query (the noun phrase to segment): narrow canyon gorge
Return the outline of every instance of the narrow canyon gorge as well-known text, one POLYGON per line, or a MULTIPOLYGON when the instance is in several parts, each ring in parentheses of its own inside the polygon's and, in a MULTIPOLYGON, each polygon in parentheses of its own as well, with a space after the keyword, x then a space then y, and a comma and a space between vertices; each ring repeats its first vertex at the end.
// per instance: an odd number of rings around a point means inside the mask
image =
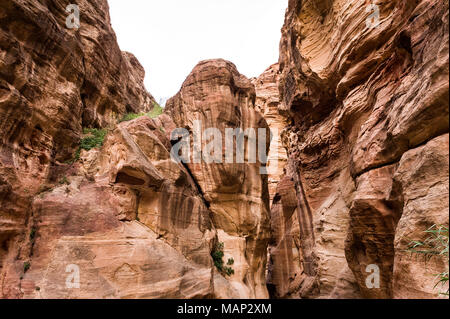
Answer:
POLYGON ((162 111, 144 85, 145 70, 133 54, 121 51, 111 24, 107 0, 76 0, 82 14, 79 28, 66 28, 68 0, 1 0, 0 9, 0 298, 46 299, 73 298, 362 299, 447 298, 448 283, 438 287, 433 275, 448 271, 448 255, 418 256, 408 251, 411 241, 424 241, 431 226, 449 224, 449 1, 445 0, 346 1, 342 0, 290 0, 281 34, 279 59, 257 78, 246 78, 233 63, 222 59, 200 61, 162 111), (196 132, 215 127, 224 137, 228 128, 266 132, 254 161, 248 147, 253 137, 245 136, 246 153, 234 148, 232 159, 245 158, 244 162, 204 161, 201 154, 211 146, 205 137, 196 145, 196 132), (181 128, 187 133, 194 160, 179 162, 173 160, 174 133, 181 128), (366 10, 372 2, 379 10, 377 25, 369 25, 371 12, 366 10), (67 285, 71 268, 79 272, 79 285, 67 285), (378 284, 367 284, 374 266, 379 275, 378 284))

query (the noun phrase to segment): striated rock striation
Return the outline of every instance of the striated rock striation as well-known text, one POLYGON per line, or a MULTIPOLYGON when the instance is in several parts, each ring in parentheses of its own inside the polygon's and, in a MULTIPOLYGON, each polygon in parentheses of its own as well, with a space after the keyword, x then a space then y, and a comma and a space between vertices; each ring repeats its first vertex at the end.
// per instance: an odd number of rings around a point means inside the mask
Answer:
POLYGON ((44 298, 205 298, 213 296, 214 290, 211 251, 215 234, 210 218, 210 214, 187 171, 170 159, 170 141, 162 131, 170 129, 170 119, 163 117, 155 120, 145 117, 121 124, 109 133, 101 150, 83 151, 80 162, 75 165, 74 171, 57 186, 42 193, 34 198, 27 230, 28 236, 20 248, 18 257, 6 260, 2 287, 3 297, 44 298), (73 289, 67 285, 68 272, 74 264, 79 275, 79 288, 73 289))
MULTIPOLYGON (((150 110, 153 106, 153 99, 143 86, 144 70, 132 54, 121 52, 110 24, 107 0, 78 1, 81 13, 81 25, 79 29, 67 29, 66 24, 66 1, 56 1, 50 2, 13 0, 1 2, 0 8, 0 179, 0 246, 7 250, 9 245, 15 242, 26 226, 32 198, 38 192, 41 185, 49 181, 62 164, 72 158, 79 144, 83 127, 102 127, 115 122, 116 118, 127 112, 150 110)), ((0 266, 3 262, 4 251, 0 255, 0 266)))
POLYGON ((82 152, 80 163, 70 164, 82 136, 82 127, 112 127, 123 114, 130 112, 144 112, 152 109, 154 100, 143 86, 144 70, 132 54, 120 51, 110 24, 107 0, 78 1, 81 14, 80 29, 67 29, 66 24, 66 2, 43 3, 36 1, 7 1, 0 4, 0 130, 2 139, 0 146, 0 296, 4 298, 119 298, 137 297, 142 298, 188 298, 213 296, 211 251, 215 234, 208 211, 193 181, 183 167, 176 166, 169 160, 170 141, 161 131, 172 129, 173 123, 164 116, 159 120, 140 119, 134 123, 124 123, 109 134, 104 146, 105 153, 95 149, 88 153, 82 152), (78 265, 81 278, 81 289, 66 289, 66 266, 78 265))
POLYGON ((438 269, 443 271, 448 260, 438 256, 433 257, 432 267, 427 267, 426 261, 409 256, 404 250, 412 239, 423 239, 425 230, 434 224, 448 225, 448 133, 449 129, 448 70, 448 30, 449 24, 448 1, 406 1, 374 2, 380 13, 378 24, 374 23, 374 11, 368 7, 370 1, 306 1, 290 0, 280 47, 280 113, 286 114, 290 123, 282 135, 289 156, 287 176, 280 181, 272 206, 271 224, 274 235, 269 279, 272 295, 276 297, 329 298, 423 298, 438 297, 439 289, 433 289, 433 278, 427 275, 438 269), (380 272, 380 287, 371 287, 365 283, 375 264, 380 272))
MULTIPOLYGON (((212 219, 218 234, 218 241, 224 244, 225 261, 232 257, 234 273, 228 278, 240 298, 268 298, 265 279, 267 244, 270 237, 269 226, 269 204, 267 176, 260 173, 260 169, 264 167, 258 157, 254 164, 250 160, 249 141, 253 138, 248 134, 245 139, 245 163, 238 163, 236 138, 231 139, 233 146, 230 150, 226 148, 226 129, 241 129, 243 133, 248 129, 253 129, 257 135, 259 128, 268 130, 268 126, 263 116, 255 107, 255 88, 249 79, 239 73, 233 64, 224 60, 207 60, 199 63, 184 82, 180 92, 167 102, 165 113, 170 115, 178 128, 185 128, 189 131, 192 156, 186 166, 198 184, 202 194, 212 213, 212 219), (208 135, 206 130, 216 128, 220 134, 220 149, 212 163, 203 160, 207 147, 215 136, 208 135), (196 142, 196 136, 202 136, 201 141, 196 142), (196 148, 203 159, 195 155, 196 148), (226 161, 228 156, 233 156, 231 162, 226 161), (201 128, 196 123, 201 123, 201 128)), ((269 132, 262 143, 266 148, 258 151, 267 151, 269 143, 269 132)))
POLYGON ((144 70, 132 53, 121 52, 112 29, 106 0, 78 0, 82 20, 79 29, 66 27, 66 1, 9 0, 0 5, 0 298, 444 298, 438 294, 449 286, 436 288, 433 275, 449 268, 445 256, 420 257, 406 251, 412 240, 425 240, 429 227, 449 224, 449 0, 380 1, 290 0, 282 33, 279 63, 270 66, 259 78, 247 79, 232 63, 221 59, 200 61, 158 118, 129 114, 151 111, 156 102, 143 86, 144 70), (174 160, 176 145, 190 152, 183 162, 174 160), (96 142, 88 151, 81 147, 87 140, 96 142), (238 136, 242 136, 244 151, 240 153, 238 136), (379 272, 379 286, 372 275, 379 272))
POLYGON ((279 113, 279 106, 280 102, 279 95, 279 64, 274 64, 257 78, 253 78, 251 82, 255 85, 256 95, 255 107, 264 116, 271 131, 272 135, 270 147, 268 154, 268 165, 267 163, 269 188, 270 202, 272 202, 276 192, 277 185, 284 173, 284 169, 286 165, 287 157, 286 151, 281 140, 281 133, 287 125, 286 118, 279 113))

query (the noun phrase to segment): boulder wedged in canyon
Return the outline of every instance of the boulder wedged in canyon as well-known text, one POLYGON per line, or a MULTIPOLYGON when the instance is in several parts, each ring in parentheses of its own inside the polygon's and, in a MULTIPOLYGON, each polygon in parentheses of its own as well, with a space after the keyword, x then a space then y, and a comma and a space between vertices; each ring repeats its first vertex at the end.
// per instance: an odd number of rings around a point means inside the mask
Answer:
MULTIPOLYGON (((258 129, 268 130, 268 126, 261 113, 255 109, 255 88, 249 79, 239 73, 233 64, 224 60, 209 60, 201 62, 196 66, 183 84, 180 92, 167 102, 165 113, 171 116, 177 127, 187 129, 190 134, 190 141, 192 156, 186 166, 198 184, 201 191, 212 212, 212 219, 218 234, 218 241, 224 244, 225 261, 231 258, 235 261, 232 266, 234 273, 227 278, 238 293, 240 298, 268 298, 265 280, 267 245, 270 236, 269 227, 269 204, 267 176, 260 173, 264 167, 259 157, 252 164, 250 151, 245 151, 245 163, 238 163, 237 147, 233 141, 232 149, 227 149, 226 129, 241 129, 243 133, 249 129, 259 136, 258 129), (213 136, 207 136, 206 130, 216 128, 220 137, 220 150, 216 151, 213 163, 208 163, 202 159, 207 151, 213 136), (201 141, 195 141, 196 135, 200 136, 205 133, 201 141), (197 157, 195 149, 199 149, 197 157), (232 155, 231 161, 226 160, 232 155)), ((245 149, 250 150, 251 133, 245 138, 245 149)), ((266 149, 257 151, 267 151, 269 143, 269 132, 262 143, 266 149)))
POLYGON ((269 283, 275 297, 330 298, 415 298, 438 297, 439 289, 432 289, 434 278, 423 273, 446 269, 444 258, 435 257, 434 266, 427 270, 426 261, 418 259, 411 263, 404 251, 408 240, 423 239, 425 231, 435 223, 448 226, 448 187, 443 186, 448 179, 448 134, 449 129, 448 72, 448 1, 406 1, 374 2, 380 12, 379 24, 373 24, 374 12, 367 1, 306 1, 290 0, 280 47, 280 113, 285 114, 291 123, 281 136, 288 151, 288 178, 281 179, 272 206, 272 228, 275 242, 272 246, 269 283), (375 268, 380 272, 380 287, 367 280, 375 268), (294 206, 294 194, 298 203, 294 206))

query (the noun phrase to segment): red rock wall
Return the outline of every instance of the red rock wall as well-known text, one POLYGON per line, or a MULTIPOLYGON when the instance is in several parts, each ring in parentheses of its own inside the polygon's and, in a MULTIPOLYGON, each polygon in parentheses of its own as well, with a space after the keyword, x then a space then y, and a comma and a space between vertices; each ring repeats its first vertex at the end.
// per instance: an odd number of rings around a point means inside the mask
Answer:
POLYGON ((448 0, 374 1, 380 11, 379 26, 367 26, 369 1, 324 0, 320 1, 290 0, 280 46, 280 60, 257 79, 248 80, 232 63, 221 59, 199 62, 176 95, 168 102, 164 114, 153 120, 145 116, 128 122, 116 123, 123 113, 149 111, 155 101, 143 86, 144 70, 132 54, 120 51, 110 24, 106 0, 78 1, 81 12, 81 28, 66 29, 65 1, 10 0, 0 3, 0 298, 268 298, 439 298, 432 276, 448 267, 448 259, 438 256, 425 260, 404 252, 411 239, 423 240, 430 225, 448 225, 449 136, 448 59, 448 0), (192 136, 195 120, 201 120, 204 128, 232 128, 279 128, 283 148, 273 148, 269 153, 269 176, 260 174, 261 163, 175 163, 170 156, 170 136, 175 128, 186 128, 192 136), (81 152, 79 161, 70 163, 82 137, 82 127, 108 127, 103 147, 81 152), (228 276, 218 271, 211 256, 219 242, 224 244, 224 262, 233 257, 233 273, 228 276), (75 265, 80 269, 80 288, 67 287, 67 269, 75 265), (370 264, 380 269, 380 288, 370 288, 366 283, 370 264), (271 171, 275 159, 279 165, 271 171))
MULTIPOLYGON (((379 26, 367 28, 366 20, 373 12, 365 12, 369 1, 303 1, 291 0, 282 32, 280 63, 280 112, 287 114, 290 126, 282 133, 291 166, 291 180, 282 180, 272 207, 272 226, 276 244, 272 247, 271 282, 275 297, 356 297, 377 298, 436 297, 439 291, 432 289, 433 279, 425 275, 429 270, 423 260, 417 260, 403 252, 408 242, 436 223, 448 226, 448 164, 449 101, 448 96, 448 1, 373 1, 380 9, 379 26), (366 267, 374 263, 380 268, 381 284, 379 290, 366 287, 366 267), (292 193, 286 185, 294 182, 298 204, 293 206, 292 193), (297 236, 295 223, 300 226, 297 236)), ((435 256, 434 269, 445 269, 445 260, 435 256)))
POLYGON ((132 54, 121 52, 110 24, 107 0, 78 1, 81 15, 81 25, 79 29, 67 29, 66 24, 68 1, 50 1, 7 0, 0 3, 0 241, 0 276, 2 280, 1 296, 19 296, 20 292, 8 290, 6 280, 8 269, 5 269, 17 255, 27 238, 32 216, 33 198, 46 183, 56 183, 62 172, 71 168, 63 163, 71 160, 78 147, 83 127, 104 127, 114 123, 125 113, 151 110, 154 99, 145 89, 143 83, 144 71, 132 54))
MULTIPOLYGON (((223 152, 221 158, 221 163, 207 163, 203 160, 195 164, 193 154, 187 166, 193 177, 198 183, 204 198, 210 206, 214 225, 218 232, 218 241, 224 243, 225 261, 233 257, 234 274, 228 278, 240 298, 268 298, 265 276, 267 244, 270 237, 269 228, 269 203, 267 175, 260 175, 260 160, 253 164, 249 163, 247 155, 245 163, 237 163, 236 146, 233 149, 223 152), (233 163, 226 163, 226 155, 233 155, 233 163)), ((201 61, 193 70, 184 83, 179 93, 167 102, 165 113, 172 117, 178 128, 187 128, 191 135, 192 154, 194 150, 194 121, 202 121, 201 135, 206 129, 217 128, 222 134, 221 149, 225 148, 226 129, 254 129, 257 135, 260 128, 269 128, 261 113, 255 107, 256 94, 254 86, 249 79, 239 73, 233 63, 223 60, 201 61)), ((203 139, 201 145, 202 151, 210 141, 203 139)), ((246 144, 246 150, 250 147, 246 144)))

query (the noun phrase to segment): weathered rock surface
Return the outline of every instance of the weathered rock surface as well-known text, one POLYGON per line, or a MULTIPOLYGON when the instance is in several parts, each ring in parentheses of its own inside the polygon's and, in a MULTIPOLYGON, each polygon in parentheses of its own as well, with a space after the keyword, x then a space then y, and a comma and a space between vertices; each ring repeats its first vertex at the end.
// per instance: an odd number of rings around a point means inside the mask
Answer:
POLYGON ((287 157, 286 151, 281 140, 281 133, 287 125, 286 118, 279 114, 279 65, 275 64, 270 67, 262 74, 257 78, 252 79, 252 83, 255 85, 256 95, 255 105, 257 110, 262 113, 267 122, 272 134, 272 138, 268 155, 268 165, 267 163, 270 202, 272 202, 276 192, 277 185, 284 173, 284 169, 286 165, 287 157))
POLYGON ((196 189, 196 185, 183 166, 175 163, 170 159, 170 143, 164 131, 171 127, 163 125, 171 120, 163 117, 155 120, 145 117, 121 124, 108 135, 102 149, 82 153, 82 160, 77 171, 59 186, 41 194, 34 199, 28 229, 29 237, 19 251, 18 259, 10 253, 5 261, 2 290, 4 297, 45 298, 206 298, 214 295, 213 264, 210 254, 216 234, 210 219, 210 212, 196 189), (66 266, 77 265, 80 273, 80 289, 71 289, 66 286, 66 266), (24 263, 29 263, 29 269, 24 269, 24 263))
MULTIPOLYGON (((186 165, 199 186, 204 198, 210 207, 214 225, 218 232, 218 241, 224 243, 225 261, 234 258, 233 268, 235 273, 227 278, 242 298, 268 298, 265 280, 267 245, 269 238, 269 202, 267 180, 267 175, 260 174, 260 170, 263 166, 258 158, 255 164, 249 163, 250 152, 245 152, 245 163, 237 163, 236 145, 227 151, 225 137, 227 128, 243 130, 254 129, 257 135, 259 128, 268 129, 265 119, 255 108, 255 88, 249 79, 239 73, 232 63, 222 60, 211 60, 201 62, 195 67, 184 83, 179 93, 167 102, 165 113, 172 117, 178 128, 185 128, 190 132, 192 156, 186 165), (196 160, 194 152, 194 133, 201 133, 208 128, 217 128, 220 133, 221 154, 217 153, 218 162, 208 163, 203 160, 196 160), (233 161, 227 164, 226 157, 233 154, 233 161), (201 121, 202 128, 198 129, 195 125, 195 121, 201 121)), ((204 136, 199 146, 206 153, 205 147, 213 138, 204 136)), ((248 151, 250 137, 247 137, 245 144, 248 151)), ((267 147, 269 133, 263 144, 267 147)))
POLYGON ((435 287, 436 283, 430 279, 430 275, 441 273, 448 265, 448 259, 438 256, 429 258, 422 256, 415 256, 405 251, 412 240, 424 241, 428 235, 423 233, 423 229, 432 225, 447 225, 448 217, 449 197, 449 135, 447 134, 430 141, 424 145, 406 152, 403 156, 394 176, 394 188, 398 190, 398 194, 403 200, 403 211, 395 233, 394 250, 395 248, 393 287, 394 298, 435 298, 437 292, 444 292, 448 289, 448 285, 435 287))
MULTIPOLYGON (((74 165, 62 163, 72 158, 79 143, 82 127, 114 125, 119 117, 127 112, 149 111, 153 106, 153 99, 143 86, 144 70, 132 54, 120 51, 110 24, 107 1, 78 1, 81 13, 81 27, 77 30, 66 29, 65 2, 55 1, 50 4, 33 1, 7 1, 0 4, 0 109, 1 119, 0 171, 0 296, 6 298, 127 297, 150 298, 189 298, 214 296, 213 278, 221 277, 214 272, 210 254, 216 238, 209 211, 187 171, 170 160, 169 152, 171 145, 165 132, 174 129, 174 124, 166 115, 155 121, 145 118, 122 124, 109 135, 102 151, 83 152, 81 162, 74 165), (66 268, 71 263, 80 267, 81 289, 66 289, 66 268)), ((225 284, 224 289, 233 293, 233 289, 225 284)))
POLYGON ((448 270, 448 260, 437 255, 428 260, 405 251, 411 240, 425 240, 425 231, 433 225, 448 225, 449 187, 448 0, 429 0, 374 2, 380 10, 379 25, 367 25, 369 1, 320 0, 316 1, 290 0, 280 46, 280 60, 252 81, 241 75, 231 61, 217 60, 202 61, 193 69, 177 95, 168 101, 164 114, 153 120, 146 116, 118 124, 116 120, 125 113, 149 111, 155 102, 143 85, 144 70, 132 54, 120 51, 111 27, 106 0, 80 0, 81 28, 67 29, 65 1, 10 0, 0 4, 0 298, 268 298, 436 298, 449 286, 435 288, 434 274, 448 270), (79 146, 83 126, 109 129, 103 147, 81 152, 79 161, 71 162, 79 146), (192 157, 188 163, 177 163, 171 158, 172 134, 178 127, 187 130, 192 157), (238 154, 235 143, 227 152, 226 128, 246 130, 244 163, 237 163, 238 154), (216 128, 221 140, 220 155, 209 164, 202 156, 211 154, 211 136, 201 136, 207 128, 216 128), (224 262, 235 271, 227 276, 218 270, 212 257, 219 243, 223 243, 224 262), (369 265, 380 270, 380 288, 367 285, 369 265), (252 160, 251 143, 260 139, 258 128, 267 133, 252 160), (269 149, 269 128, 275 132, 266 165, 260 155, 269 149), (79 288, 75 283, 79 271, 79 288))
MULTIPOLYGON (((267 176, 260 174, 261 163, 247 164, 217 164, 194 167, 174 162, 170 154, 172 146, 170 139, 172 131, 178 127, 190 127, 188 120, 201 119, 206 127, 268 128, 266 122, 254 106, 255 92, 250 80, 239 74, 232 63, 220 60, 201 63, 188 78, 179 95, 171 100, 165 114, 153 120, 146 116, 111 127, 101 149, 81 152, 79 161, 74 164, 60 164, 35 194, 30 193, 20 221, 20 227, 10 232, 7 222, 8 215, 2 214, 2 297, 13 298, 268 298, 265 280, 267 245, 269 237, 267 176), (224 261, 233 259, 233 275, 226 277, 216 269, 211 256, 218 243, 224 243, 224 261), (80 288, 72 288, 66 284, 71 267, 76 267, 80 274, 80 288), (200 109, 192 109, 190 104, 178 99, 181 94, 197 103, 200 109), (214 113, 208 117, 197 118, 198 113, 209 112, 214 113)), ((270 142, 264 138, 264 147, 270 142)))
POLYGON ((20 233, 23 229, 31 196, 37 192, 41 184, 45 183, 61 163, 71 159, 79 143, 82 127, 93 126, 105 126, 116 121, 116 117, 127 112, 152 109, 153 99, 143 86, 144 71, 133 55, 120 51, 110 23, 107 0, 78 1, 81 13, 81 26, 78 30, 66 28, 66 1, 51 2, 14 0, 1 2, 0 8, 0 164, 0 232, 8 232, 7 238, 11 239, 14 234, 20 233))
MULTIPOLYGON (((448 225, 448 187, 443 186, 448 179, 448 82, 448 1, 404 1, 376 2, 380 10, 380 24, 374 28, 367 26, 366 20, 373 12, 366 12, 368 1, 304 1, 290 0, 282 34, 280 61, 280 113, 287 114, 290 125, 282 134, 284 143, 288 150, 288 175, 280 183, 272 205, 272 228, 275 242, 271 246, 270 285, 273 296, 313 298, 348 297, 385 298, 436 297, 439 291, 432 289, 434 279, 423 274, 427 267, 423 260, 410 261, 403 251, 408 239, 423 239, 423 232, 436 223, 448 225), (380 268, 380 288, 368 288, 366 267, 373 264, 380 268)), ((428 271, 444 270, 444 261, 437 257, 428 271)))

